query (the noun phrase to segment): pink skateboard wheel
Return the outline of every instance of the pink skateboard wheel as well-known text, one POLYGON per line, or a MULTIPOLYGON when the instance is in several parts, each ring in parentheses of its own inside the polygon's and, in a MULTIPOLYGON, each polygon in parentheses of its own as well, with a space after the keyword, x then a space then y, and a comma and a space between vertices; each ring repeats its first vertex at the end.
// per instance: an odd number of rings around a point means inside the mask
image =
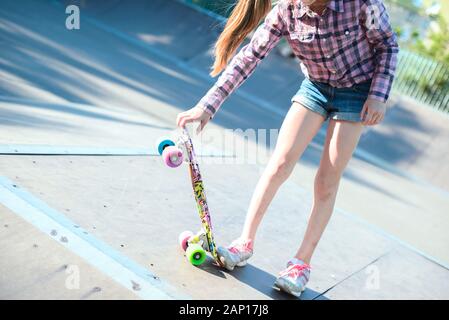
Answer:
POLYGON ((164 150, 162 154, 163 159, 165 164, 170 167, 174 168, 179 166, 182 164, 183 160, 183 155, 182 151, 178 148, 174 146, 169 146, 164 149, 164 150))
POLYGON ((188 244, 188 240, 193 236, 194 236, 193 232, 189 231, 183 231, 179 236, 178 240, 181 247, 183 251, 186 251, 188 244))

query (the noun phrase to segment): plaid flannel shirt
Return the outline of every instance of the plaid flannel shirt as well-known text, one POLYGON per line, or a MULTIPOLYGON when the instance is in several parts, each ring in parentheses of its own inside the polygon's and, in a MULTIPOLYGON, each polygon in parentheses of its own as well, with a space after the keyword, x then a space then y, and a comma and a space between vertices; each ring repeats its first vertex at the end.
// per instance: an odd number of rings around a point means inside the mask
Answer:
POLYGON ((304 75, 313 81, 323 82, 337 88, 348 87, 365 81, 372 80, 369 97, 386 103, 390 93, 397 63, 398 46, 396 36, 389 23, 389 17, 382 0, 331 0, 321 17, 298 1, 280 0, 269 13, 262 24, 256 30, 249 43, 242 47, 232 59, 215 83, 197 105, 213 117, 227 97, 234 91, 252 74, 256 67, 278 43, 282 37, 286 38, 294 54, 299 58, 304 75))

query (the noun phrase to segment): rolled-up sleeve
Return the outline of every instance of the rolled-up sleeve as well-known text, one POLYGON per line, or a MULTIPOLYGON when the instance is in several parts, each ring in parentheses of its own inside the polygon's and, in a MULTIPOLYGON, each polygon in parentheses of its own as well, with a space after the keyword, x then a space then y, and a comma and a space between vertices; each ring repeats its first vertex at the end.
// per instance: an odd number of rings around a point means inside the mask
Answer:
POLYGON ((285 25, 281 15, 282 14, 279 3, 271 10, 261 25, 257 29, 253 35, 250 42, 240 49, 236 55, 231 60, 216 82, 199 102, 197 106, 209 113, 213 117, 227 97, 239 87, 254 71, 256 67, 269 53, 277 44, 282 37, 285 25))
POLYGON ((388 100, 394 79, 397 63, 397 57, 399 50, 396 34, 393 31, 389 21, 389 17, 385 6, 381 0, 366 0, 362 7, 361 18, 366 28, 366 35, 369 42, 373 47, 376 53, 376 61, 377 65, 373 77, 369 98, 378 100, 384 102, 388 100))

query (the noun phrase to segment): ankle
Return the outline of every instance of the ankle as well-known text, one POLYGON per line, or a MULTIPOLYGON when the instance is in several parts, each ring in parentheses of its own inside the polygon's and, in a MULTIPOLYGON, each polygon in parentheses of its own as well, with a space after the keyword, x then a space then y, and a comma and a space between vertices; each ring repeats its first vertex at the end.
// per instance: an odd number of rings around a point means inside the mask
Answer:
POLYGON ((298 261, 300 261, 310 266, 311 258, 312 257, 309 257, 301 255, 296 255, 292 260, 300 262, 298 261))
POLYGON ((248 237, 241 237, 243 236, 239 237, 237 241, 242 244, 243 244, 252 250, 253 250, 254 244, 254 242, 252 238, 248 237))

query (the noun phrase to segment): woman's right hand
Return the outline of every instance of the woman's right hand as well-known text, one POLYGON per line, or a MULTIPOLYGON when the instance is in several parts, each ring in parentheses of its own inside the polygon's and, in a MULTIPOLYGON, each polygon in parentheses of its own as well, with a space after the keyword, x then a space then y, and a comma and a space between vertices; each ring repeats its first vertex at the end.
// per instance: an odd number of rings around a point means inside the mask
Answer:
POLYGON ((197 129, 197 133, 198 133, 203 130, 205 126, 211 118, 210 114, 198 107, 196 106, 184 112, 178 114, 177 119, 177 126, 181 128, 184 128, 187 123, 194 122, 200 122, 200 123, 197 129))

